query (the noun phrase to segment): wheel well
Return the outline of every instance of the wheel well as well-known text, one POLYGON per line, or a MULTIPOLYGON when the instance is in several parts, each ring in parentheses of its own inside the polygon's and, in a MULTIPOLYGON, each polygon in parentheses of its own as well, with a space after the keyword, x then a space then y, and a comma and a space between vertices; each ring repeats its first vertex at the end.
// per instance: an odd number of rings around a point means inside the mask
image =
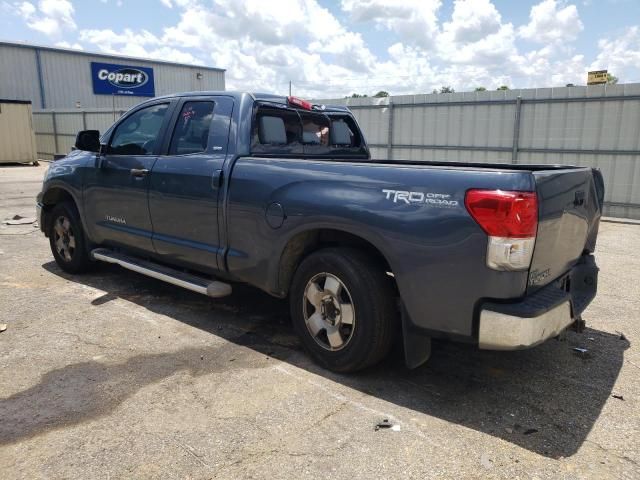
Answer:
POLYGON ((54 206, 63 202, 67 201, 73 204, 77 210, 76 202, 70 193, 64 189, 55 187, 48 190, 42 197, 43 209, 43 226, 45 234, 49 231, 50 213, 54 206))
POLYGON ((280 260, 278 280, 278 288, 283 295, 287 295, 294 274, 301 261, 307 256, 315 251, 328 247, 352 247, 364 252, 376 262, 386 272, 392 272, 391 268, 386 258, 374 245, 364 238, 344 231, 331 229, 317 229, 300 233, 290 239, 284 250, 280 260))

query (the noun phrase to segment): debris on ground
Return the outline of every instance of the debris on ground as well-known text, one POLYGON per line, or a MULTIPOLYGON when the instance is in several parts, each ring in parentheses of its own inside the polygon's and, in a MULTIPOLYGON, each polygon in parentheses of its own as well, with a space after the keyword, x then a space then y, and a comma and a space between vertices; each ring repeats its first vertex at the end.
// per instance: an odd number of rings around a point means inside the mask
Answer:
POLYGON ((573 347, 572 349, 574 353, 575 354, 580 357, 583 358, 588 358, 589 354, 588 353, 588 349, 581 347, 573 347))
POLYGON ((2 223, 9 225, 21 225, 32 224, 36 222, 36 218, 34 217, 24 217, 20 215, 14 215, 13 217, 5 219, 2 223))
POLYGON ((624 401, 624 397, 622 395, 618 395, 614 394, 611 396, 616 399, 618 399, 624 401))
POLYGON ((393 424, 388 421, 390 420, 386 419, 385 419, 381 422, 377 423, 374 430, 377 431, 381 429, 388 429, 393 427, 393 424))
POLYGON ((505 428, 505 430, 508 434, 512 434, 513 433, 513 429, 511 428, 507 428, 509 427, 505 428))
POLYGON ((531 428, 526 430, 522 433, 525 435, 528 435, 539 432, 538 431, 538 430, 534 428, 531 428))
POLYGON ((0 325, 0 332, 5 332, 3 331, 7 330, 7 324, 3 324, 5 323, 1 324, 0 325))
POLYGON ((493 468, 492 460, 491 460, 487 454, 482 454, 480 460, 481 465, 486 469, 490 469, 493 468))

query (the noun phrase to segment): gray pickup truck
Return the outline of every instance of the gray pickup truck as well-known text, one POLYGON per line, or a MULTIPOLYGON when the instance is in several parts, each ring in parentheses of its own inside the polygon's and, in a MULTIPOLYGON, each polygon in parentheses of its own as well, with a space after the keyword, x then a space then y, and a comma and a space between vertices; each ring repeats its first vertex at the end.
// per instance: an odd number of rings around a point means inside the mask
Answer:
POLYGON ((402 335, 407 366, 414 368, 428 359, 432 337, 472 342, 485 349, 518 349, 537 345, 581 320, 581 313, 595 296, 598 269, 593 256, 603 203, 603 180, 599 171, 582 167, 551 165, 525 165, 373 160, 355 119, 347 108, 314 105, 294 97, 228 92, 197 92, 155 98, 131 109, 100 137, 99 131, 79 131, 73 152, 50 165, 37 201, 41 228, 49 239, 54 259, 65 272, 82 273, 97 261, 108 262, 216 298, 231 295, 233 282, 245 282, 279 298, 289 297, 293 325, 307 351, 324 367, 343 372, 363 369, 384 358, 397 334, 402 335))

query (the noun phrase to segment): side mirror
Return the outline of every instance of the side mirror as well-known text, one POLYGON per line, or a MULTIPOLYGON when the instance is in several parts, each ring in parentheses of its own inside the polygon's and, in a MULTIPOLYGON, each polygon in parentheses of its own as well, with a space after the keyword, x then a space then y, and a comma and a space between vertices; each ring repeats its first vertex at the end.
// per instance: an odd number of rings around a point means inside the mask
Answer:
POLYGON ((79 132, 76 136, 75 147, 76 149, 86 151, 98 153, 100 150, 100 134, 98 130, 85 130, 79 132))

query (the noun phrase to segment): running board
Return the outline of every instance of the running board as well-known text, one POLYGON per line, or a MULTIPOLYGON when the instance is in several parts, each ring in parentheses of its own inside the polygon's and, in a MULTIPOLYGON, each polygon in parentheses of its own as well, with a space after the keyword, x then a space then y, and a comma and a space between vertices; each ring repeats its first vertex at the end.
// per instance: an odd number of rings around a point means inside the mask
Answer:
POLYGON ((215 298, 225 297, 231 294, 232 288, 230 284, 201 277, 170 268, 159 264, 123 254, 104 248, 99 248, 91 251, 91 258, 95 260, 119 265, 124 268, 183 288, 215 298))

